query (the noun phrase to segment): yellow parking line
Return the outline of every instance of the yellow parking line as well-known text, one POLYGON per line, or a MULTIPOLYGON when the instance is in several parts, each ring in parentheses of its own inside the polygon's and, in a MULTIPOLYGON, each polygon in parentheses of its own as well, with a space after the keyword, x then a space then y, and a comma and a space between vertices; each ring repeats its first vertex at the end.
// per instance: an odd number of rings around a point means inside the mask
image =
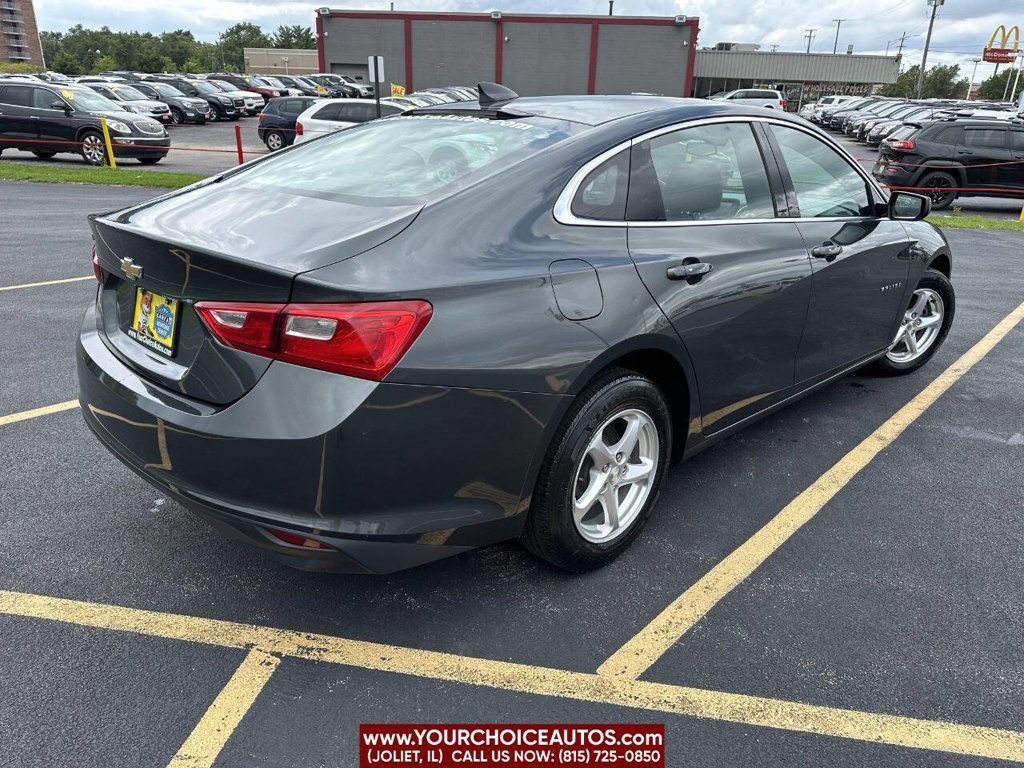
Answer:
POLYGON ((977 343, 931 382, 911 400, 801 493, 763 527, 696 582, 602 664, 597 671, 601 675, 637 679, 724 597, 744 580, 797 531, 810 520, 859 472, 1003 339, 1024 317, 1024 302, 994 327, 977 343))
MULTIPOLYGON (((450 682, 714 720, 965 755, 1024 762, 1024 732, 811 705, 798 702, 554 669, 289 630, 0 590, 0 613, 231 648, 253 648, 260 652, 450 682)), ((232 692, 223 710, 238 711, 232 701, 243 696, 232 692)), ((247 682, 237 687, 251 692, 254 687, 247 682)))
POLYGON ((95 276, 89 276, 60 279, 22 284, 5 286, 0 286, 0 292, 28 288, 39 287, 91 280, 95 280, 95 276))
POLYGON ((0 426, 35 418, 76 408, 79 404, 78 400, 72 400, 6 415, 0 416, 0 426))
POLYGON ((224 746, 279 664, 280 658, 254 648, 248 654, 210 706, 184 743, 168 764, 168 768, 208 768, 212 766, 224 746))

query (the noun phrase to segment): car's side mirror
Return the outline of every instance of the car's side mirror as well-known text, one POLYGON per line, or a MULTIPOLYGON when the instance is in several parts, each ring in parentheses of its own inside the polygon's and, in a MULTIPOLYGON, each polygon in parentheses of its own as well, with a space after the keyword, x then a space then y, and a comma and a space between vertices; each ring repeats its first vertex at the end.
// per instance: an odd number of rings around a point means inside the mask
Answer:
POLYGON ((64 102, 60 100, 56 100, 50 104, 50 109, 62 111, 69 115, 72 109, 64 102))
POLYGON ((902 221, 916 221, 921 220, 928 216, 931 211, 931 201, 928 197, 910 192, 896 191, 890 195, 888 207, 888 215, 890 219, 902 221))

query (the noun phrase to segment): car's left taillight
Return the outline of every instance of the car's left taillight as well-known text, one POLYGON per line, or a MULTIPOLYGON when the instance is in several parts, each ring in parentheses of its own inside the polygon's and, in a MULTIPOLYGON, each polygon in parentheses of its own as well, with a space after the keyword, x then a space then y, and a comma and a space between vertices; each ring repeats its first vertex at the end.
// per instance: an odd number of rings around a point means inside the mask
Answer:
POLYGON ((296 136, 302 136, 304 131, 304 127, 303 127, 302 123, 297 121, 295 125, 295 132, 296 136))
POLYGON ((380 381, 394 368, 426 326, 433 314, 429 302, 418 300, 336 304, 266 304, 226 302, 200 302, 195 305, 196 311, 212 334, 222 343, 231 347, 285 362, 376 381, 380 381))
POLYGON ((99 262, 95 244, 92 248, 91 259, 94 276, 98 282, 102 284, 104 280, 104 272, 99 262))

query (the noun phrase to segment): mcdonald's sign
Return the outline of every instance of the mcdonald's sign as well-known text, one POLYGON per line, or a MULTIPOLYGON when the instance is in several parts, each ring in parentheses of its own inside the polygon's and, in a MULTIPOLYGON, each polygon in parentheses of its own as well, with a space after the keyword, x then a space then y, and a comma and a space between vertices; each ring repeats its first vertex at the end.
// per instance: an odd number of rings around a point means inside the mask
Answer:
POLYGON ((1017 24, 1008 29, 1003 25, 999 25, 994 32, 983 52, 983 61, 997 63, 1009 63, 1013 61, 1020 50, 1020 30, 1017 24), (996 44, 997 38, 1001 38, 997 48, 996 44), (1010 47, 1011 38, 1013 43, 1010 47))

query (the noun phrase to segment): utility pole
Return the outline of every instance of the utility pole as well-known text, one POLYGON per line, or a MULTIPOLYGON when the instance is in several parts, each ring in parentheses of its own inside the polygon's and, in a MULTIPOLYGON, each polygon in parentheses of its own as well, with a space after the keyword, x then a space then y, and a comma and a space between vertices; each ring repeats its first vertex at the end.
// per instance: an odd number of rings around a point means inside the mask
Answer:
POLYGON ((923 90, 927 59, 934 24, 938 7, 944 4, 945 0, 927 0, 932 9, 921 63, 916 91, 916 98, 921 99, 923 90))
POLYGON ((775 53, 779 47, 779 44, 772 44, 771 47, 771 53, 775 53))
POLYGON ((608 15, 611 16, 613 15, 613 10, 614 0, 609 0, 609 8, 608 15))
POLYGON ((982 60, 981 58, 975 58, 968 60, 974 63, 974 65, 969 85, 965 99, 970 100, 973 89, 974 84, 978 65, 982 60))
POLYGON ((847 19, 833 19, 832 21, 836 23, 836 32, 834 45, 833 54, 837 53, 839 35, 841 24, 847 19))
POLYGON ((817 30, 816 28, 807 28, 805 36, 807 39, 807 45, 806 52, 810 53, 811 44, 817 30))

